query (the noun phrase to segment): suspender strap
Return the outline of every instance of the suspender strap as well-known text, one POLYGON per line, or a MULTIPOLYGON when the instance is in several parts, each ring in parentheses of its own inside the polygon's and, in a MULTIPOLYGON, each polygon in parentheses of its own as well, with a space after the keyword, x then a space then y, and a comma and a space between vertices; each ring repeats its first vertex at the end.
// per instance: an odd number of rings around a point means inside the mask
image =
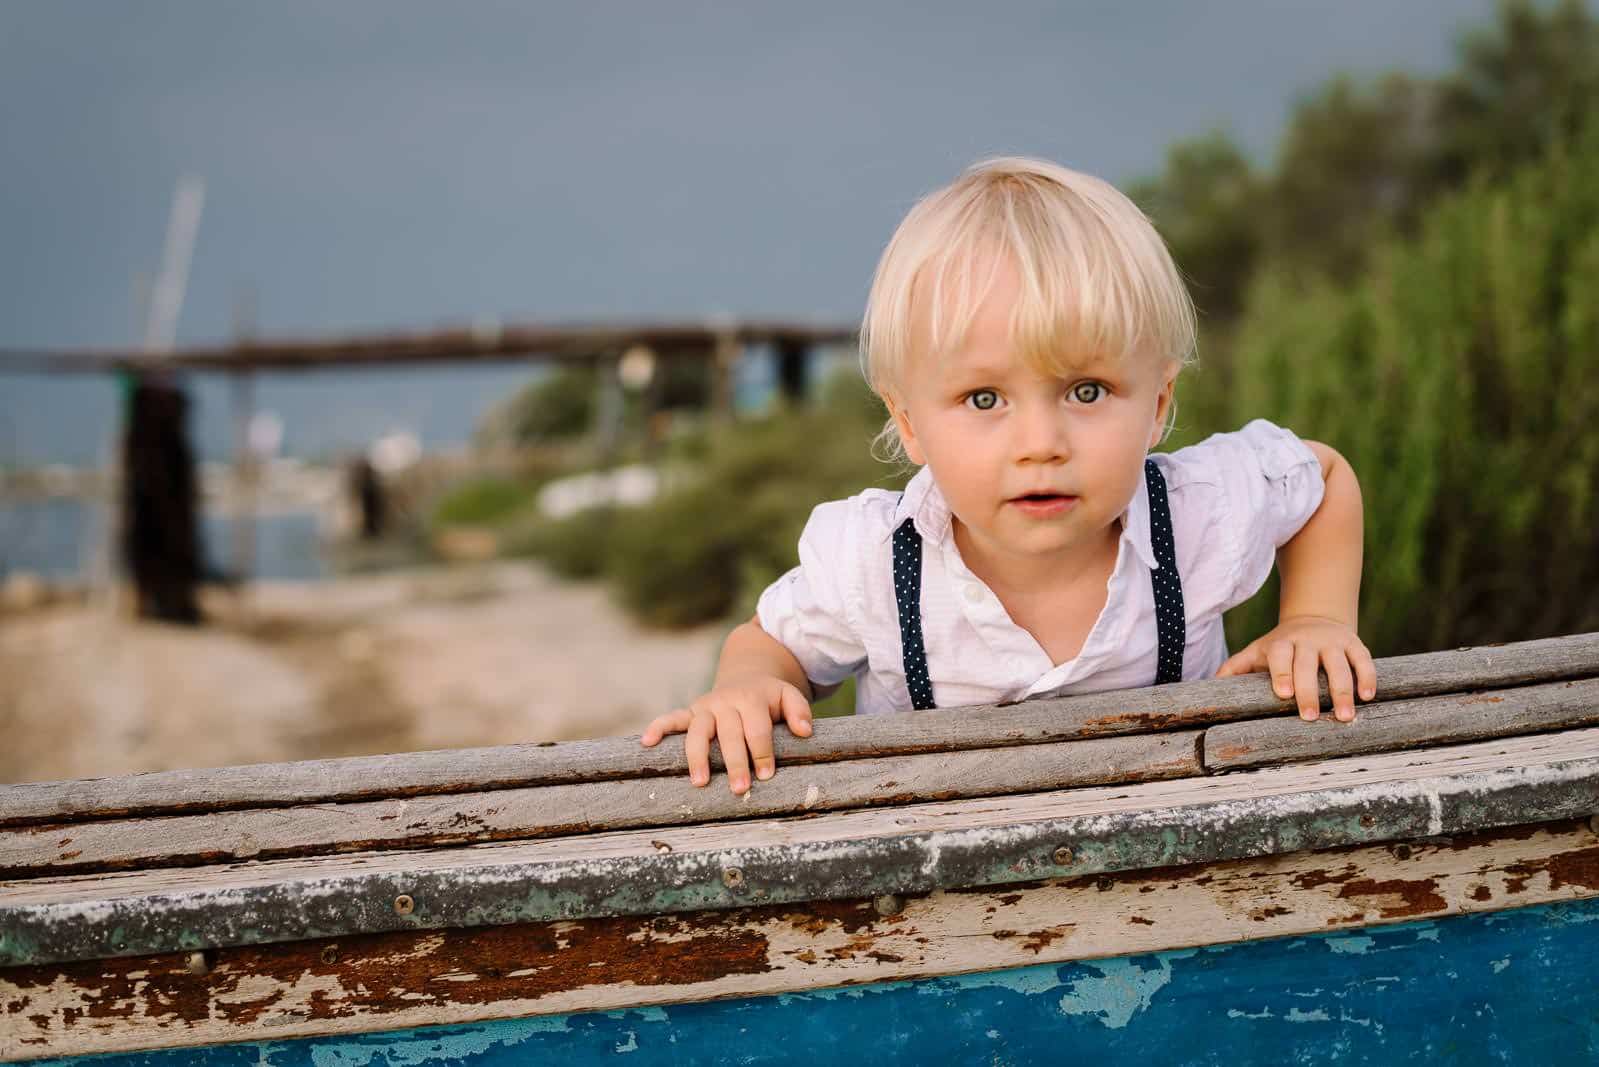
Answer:
POLYGON ((1157 625, 1158 656, 1155 686, 1182 680, 1186 633, 1183 593, 1177 565, 1168 496, 1163 476, 1154 460, 1146 458, 1145 471, 1149 503, 1151 543, 1158 567, 1151 572, 1157 625))
POLYGON ((922 542, 911 518, 907 518, 896 530, 893 536, 893 570, 905 676, 915 710, 935 708, 927 663, 920 614, 920 599, 922 560, 922 542))
MULTIPOLYGON (((1146 458, 1145 473, 1149 502, 1151 543, 1158 567, 1151 572, 1157 624, 1157 668, 1155 686, 1182 680, 1186 631, 1183 595, 1176 560, 1169 503, 1164 478, 1154 461, 1146 458)), ((895 531, 892 539, 895 592, 901 637, 905 678, 914 709, 921 710, 935 708, 927 663, 920 611, 922 541, 909 517, 895 531)))

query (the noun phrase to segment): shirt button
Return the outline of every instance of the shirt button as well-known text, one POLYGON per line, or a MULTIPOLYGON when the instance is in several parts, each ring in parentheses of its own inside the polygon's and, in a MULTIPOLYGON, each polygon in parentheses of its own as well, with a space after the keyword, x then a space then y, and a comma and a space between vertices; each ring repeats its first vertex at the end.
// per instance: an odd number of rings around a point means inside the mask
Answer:
POLYGON ((981 586, 973 584, 966 587, 965 592, 965 596, 968 602, 975 604, 982 602, 985 598, 984 591, 981 586))

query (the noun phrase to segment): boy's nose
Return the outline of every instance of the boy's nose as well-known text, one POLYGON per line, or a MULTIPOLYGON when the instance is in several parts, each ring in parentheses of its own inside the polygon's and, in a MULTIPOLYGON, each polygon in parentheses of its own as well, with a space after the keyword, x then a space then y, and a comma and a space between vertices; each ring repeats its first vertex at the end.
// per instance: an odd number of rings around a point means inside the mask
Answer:
POLYGON ((1064 422, 1058 411, 1037 409, 1028 410, 1019 411, 1015 424, 1017 433, 1016 450, 1018 461, 1040 463, 1060 462, 1068 456, 1069 448, 1064 422))

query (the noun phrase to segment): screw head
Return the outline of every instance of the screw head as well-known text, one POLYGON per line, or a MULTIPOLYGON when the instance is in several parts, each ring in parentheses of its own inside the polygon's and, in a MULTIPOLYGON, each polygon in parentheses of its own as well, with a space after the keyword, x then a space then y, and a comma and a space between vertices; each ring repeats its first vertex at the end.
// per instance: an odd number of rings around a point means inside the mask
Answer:
POLYGON ((1054 849, 1053 858, 1055 865, 1060 866, 1069 866, 1073 861, 1074 855, 1071 849, 1065 845, 1054 849))
POLYGON ((339 951, 337 945, 330 944, 321 949, 320 958, 323 964, 330 965, 337 963, 339 959, 339 951))
POLYGON ((873 898, 873 909, 880 916, 886 917, 898 914, 904 910, 904 899, 896 894, 883 894, 873 898))
POLYGON ((203 976, 210 972, 212 967, 204 951, 195 951, 188 954, 186 961, 186 965, 189 972, 194 975, 203 976))
POLYGON ((722 881, 727 888, 737 888, 743 885, 744 881, 744 875, 740 867, 728 867, 723 870, 722 875, 722 881))
POLYGON ((1359 824, 1364 828, 1370 828, 1374 826, 1375 820, 1373 816, 1369 814, 1364 814, 1359 817, 1359 824))
POLYGON ((414 911, 415 903, 412 897, 408 895, 403 894, 396 897, 393 906, 395 913, 402 916, 406 916, 411 915, 414 911))

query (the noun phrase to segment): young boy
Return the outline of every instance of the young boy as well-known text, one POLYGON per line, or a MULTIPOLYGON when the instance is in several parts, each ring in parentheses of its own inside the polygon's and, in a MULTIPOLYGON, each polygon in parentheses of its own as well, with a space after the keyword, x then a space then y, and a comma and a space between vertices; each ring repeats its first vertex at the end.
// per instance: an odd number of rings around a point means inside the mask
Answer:
POLYGON ((1362 700, 1375 697, 1375 667, 1356 631, 1362 540, 1361 497, 1355 474, 1335 451, 1260 420, 1171 454, 1149 455, 1169 427, 1175 381, 1195 345, 1194 309, 1164 244, 1139 209, 1104 181, 1038 160, 999 159, 977 166, 916 205, 893 236, 876 271, 862 333, 864 373, 891 414, 883 436, 921 469, 901 495, 878 489, 816 507, 800 539, 800 564, 763 592, 756 614, 726 639, 711 693, 650 723, 643 745, 683 731, 692 781, 708 784, 710 741, 719 741, 733 793, 773 774, 772 725, 781 718, 798 737, 811 734, 810 699, 852 675, 858 677, 857 713, 993 703, 1269 670, 1279 697, 1295 696, 1303 719, 1318 716, 1317 674, 1325 670, 1337 719, 1352 720, 1357 682, 1362 700), (1283 578, 1279 625, 1228 660, 1221 616, 1260 589, 1276 559, 1283 578))

